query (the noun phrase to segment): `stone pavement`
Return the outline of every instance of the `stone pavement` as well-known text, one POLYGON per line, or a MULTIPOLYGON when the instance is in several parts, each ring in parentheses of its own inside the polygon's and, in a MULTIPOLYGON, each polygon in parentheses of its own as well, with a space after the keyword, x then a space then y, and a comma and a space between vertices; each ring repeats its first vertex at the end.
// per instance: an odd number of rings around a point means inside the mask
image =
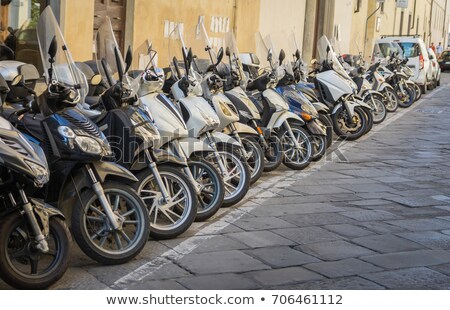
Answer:
MULTIPOLYGON (((450 102, 450 75, 444 74, 441 88, 429 94, 407 111, 400 109, 365 138, 355 142, 334 144, 346 159, 330 156, 301 172, 294 172, 283 168, 264 176, 252 189, 246 200, 237 207, 223 210, 207 223, 195 223, 189 231, 177 239, 164 241, 150 240, 145 249, 136 260, 121 266, 102 266, 88 259, 76 248, 69 271, 54 288, 59 289, 307 289, 448 289, 450 285, 450 102)), ((0 288, 8 288, 5 284, 0 283, 0 288)))

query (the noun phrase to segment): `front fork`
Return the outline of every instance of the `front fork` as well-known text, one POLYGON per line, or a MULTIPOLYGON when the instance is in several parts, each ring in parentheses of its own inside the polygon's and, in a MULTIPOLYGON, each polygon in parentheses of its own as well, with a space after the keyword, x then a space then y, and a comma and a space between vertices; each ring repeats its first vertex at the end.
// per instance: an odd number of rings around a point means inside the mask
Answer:
POLYGON ((287 120, 286 119, 283 123, 283 125, 286 130, 294 145, 294 146, 297 150, 300 149, 300 146, 292 130, 292 129, 287 120))
MULTIPOLYGON (((26 216, 36 243, 35 245, 38 250, 45 253, 49 251, 49 247, 45 237, 41 230, 33 210, 33 206, 29 201, 23 188, 19 187, 18 191, 23 203, 23 211, 26 216)), ((17 205, 12 195, 9 196, 13 205, 17 205)))
POLYGON ((252 120, 254 128, 256 128, 256 129, 258 133, 259 139, 260 144, 262 145, 264 150, 267 151, 269 148, 270 147, 266 140, 264 136, 264 134, 262 130, 258 125, 255 120, 252 120))
POLYGON ((240 149, 243 156, 246 160, 248 160, 250 156, 245 148, 241 138, 233 122, 230 125, 229 123, 229 128, 232 136, 238 141, 241 146, 241 148, 240 149))
POLYGON ((98 180, 91 166, 89 165, 85 165, 92 182, 92 188, 97 196, 103 209, 105 212, 110 224, 115 231, 121 229, 124 219, 121 217, 115 214, 104 192, 103 188, 101 184, 98 180))
POLYGON ((228 171, 224 162, 217 149, 217 146, 210 132, 207 132, 206 134, 208 141, 208 143, 214 151, 213 152, 215 159, 218 165, 222 176, 226 176, 228 173, 228 171))
MULTIPOLYGON (((191 183, 194 187, 198 196, 201 194, 202 186, 194 177, 191 170, 190 170, 188 166, 187 166, 182 169, 185 174, 189 179, 191 183)), ((185 159, 187 164, 187 156, 182 149, 178 140, 174 140, 173 142, 172 140, 172 145, 171 149, 178 157, 183 158, 185 159)))

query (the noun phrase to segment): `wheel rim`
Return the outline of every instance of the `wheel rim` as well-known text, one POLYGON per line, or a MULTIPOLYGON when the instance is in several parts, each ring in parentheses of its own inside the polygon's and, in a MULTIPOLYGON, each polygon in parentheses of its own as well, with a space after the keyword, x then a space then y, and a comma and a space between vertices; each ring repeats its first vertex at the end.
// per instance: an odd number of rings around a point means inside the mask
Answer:
POLYGON ((307 135, 302 131, 293 127, 292 130, 295 139, 300 147, 297 150, 295 147, 294 140, 292 139, 287 131, 285 131, 281 139, 285 161, 297 164, 302 164, 307 162, 311 156, 312 152, 312 149, 310 141, 307 135))
POLYGON ((265 166, 266 167, 271 167, 272 165, 276 165, 281 159, 282 153, 280 149, 281 149, 281 144, 278 138, 279 137, 271 136, 267 141, 269 147, 265 150, 264 158, 265 166))
POLYGON ((198 195, 199 205, 197 209, 197 213, 203 213, 212 208, 216 204, 219 197, 219 193, 218 189, 219 185, 215 177, 211 176, 213 172, 205 166, 195 163, 191 163, 189 167, 193 177, 197 183, 200 187, 200 194, 198 195))
MULTIPOLYGON (((234 198, 239 195, 244 188, 245 182, 245 172, 244 163, 234 154, 229 152, 223 151, 217 151, 224 165, 226 171, 225 175, 222 174, 225 192, 224 200, 230 200, 234 198)), ((210 161, 212 161, 213 153, 208 157, 210 161)))
POLYGON ((59 264, 62 254, 62 241, 58 235, 54 231, 51 227, 48 237, 46 239, 50 250, 46 253, 41 252, 34 247, 30 238, 26 222, 23 220, 16 224, 7 238, 8 242, 5 244, 7 256, 7 261, 10 267, 18 274, 22 277, 30 279, 36 279, 44 277, 50 274, 59 264))
POLYGON ((374 122, 379 122, 383 120, 385 116, 386 110, 384 104, 380 100, 376 99, 374 99, 374 102, 376 109, 372 112, 374 117, 374 122))
POLYGON ((193 199, 186 183, 176 175, 170 172, 164 171, 160 171, 160 175, 167 190, 169 195, 168 203, 165 203, 156 181, 152 175, 148 176, 141 184, 138 191, 141 197, 146 204, 149 211, 150 224, 151 228, 163 231, 167 231, 175 229, 182 226, 189 214, 193 204, 193 199))
POLYGON ((244 140, 243 145, 245 149, 247 154, 247 158, 246 158, 248 166, 249 166, 250 174, 252 178, 257 174, 261 167, 261 159, 259 155, 259 153, 254 143, 244 140))
POLYGON ((390 110, 394 110, 396 108, 397 104, 397 99, 394 93, 392 92, 387 92, 388 101, 388 105, 387 106, 390 110))
POLYGON ((338 117, 338 121, 339 129, 342 133, 347 134, 354 134, 359 132, 362 128, 363 124, 362 125, 361 115, 355 110, 354 116, 352 120, 346 110, 342 110, 339 114, 338 117))
POLYGON ((312 136, 311 137, 311 145, 313 149, 313 156, 317 156, 323 152, 326 144, 326 140, 325 138, 321 136, 314 135, 312 136))
POLYGON ((90 242, 98 249, 103 252, 115 255, 119 255, 125 253, 134 248, 143 236, 144 228, 143 222, 145 216, 137 206, 139 202, 127 192, 117 189, 105 189, 105 194, 109 202, 114 213, 119 217, 121 224, 118 230, 113 229, 97 197, 93 196, 87 203, 84 214, 84 228, 90 242))

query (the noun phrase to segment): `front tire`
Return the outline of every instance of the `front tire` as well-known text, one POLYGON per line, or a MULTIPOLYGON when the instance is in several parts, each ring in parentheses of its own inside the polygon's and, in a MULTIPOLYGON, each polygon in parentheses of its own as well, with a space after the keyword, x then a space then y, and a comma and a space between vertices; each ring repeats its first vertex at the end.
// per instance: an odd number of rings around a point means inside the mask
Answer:
POLYGON ((191 225, 196 217, 197 213, 197 201, 195 189, 185 174, 180 170, 171 166, 165 165, 158 165, 158 170, 162 180, 169 195, 168 201, 164 202, 160 189, 153 174, 149 169, 145 169, 136 175, 139 181, 136 186, 137 192, 145 202, 150 224, 150 236, 155 239, 161 240, 174 238, 185 232, 191 225))
POLYGON ((200 186, 200 194, 197 195, 198 203, 197 214, 195 220, 199 222, 205 221, 217 213, 223 203, 225 190, 222 178, 219 171, 210 163, 201 158, 198 158, 194 161, 189 161, 188 163, 190 171, 193 177, 200 186))
POLYGON ((359 138, 365 134, 367 125, 367 117, 364 111, 361 107, 355 107, 354 114, 354 119, 352 120, 346 109, 341 106, 337 110, 332 116, 333 124, 333 128, 336 134, 342 139, 351 141, 359 138))
POLYGON ((123 217, 123 223, 120 229, 117 230, 113 229, 97 196, 93 190, 87 189, 83 191, 74 208, 72 214, 72 229, 74 238, 81 249, 86 255, 100 263, 108 265, 122 264, 132 259, 139 254, 145 245, 148 239, 149 229, 148 213, 144 203, 134 189, 127 185, 111 181, 107 181, 102 184, 103 190, 115 214, 123 217))
POLYGON ((257 143, 255 138, 249 137, 243 137, 241 140, 242 144, 246 151, 248 156, 247 161, 249 168, 251 176, 250 184, 254 184, 261 177, 264 170, 264 153, 259 143, 257 143))
POLYGON ((421 87, 417 84, 415 82, 414 87, 414 88, 416 95, 416 101, 420 100, 422 96, 422 91, 421 87))
POLYGON ((33 248, 32 244, 31 237, 26 218, 18 213, 12 213, 0 222, 0 276, 5 282, 14 287, 20 289, 43 289, 47 288, 58 281, 63 275, 68 268, 70 257, 71 238, 69 230, 62 219, 55 217, 49 218, 49 226, 50 230, 47 239, 50 249, 48 253, 43 253, 33 248), (45 263, 46 268, 42 267, 44 261, 49 263, 45 263))
POLYGON ((326 114, 319 113, 319 120, 326 126, 327 144, 327 149, 332 145, 333 139, 333 125, 331 117, 326 114))
POLYGON ((415 98, 414 94, 413 94, 411 89, 407 87, 404 88, 404 93, 401 92, 399 87, 396 88, 397 97, 399 100, 399 106, 402 108, 407 108, 411 106, 414 102, 415 98))
POLYGON ((270 172, 276 170, 281 164, 283 160, 283 155, 281 142, 276 134, 271 134, 271 136, 265 142, 269 145, 268 149, 264 150, 264 172, 270 172))
POLYGON ((312 135, 310 136, 311 140, 312 148, 313 149, 311 159, 313 161, 318 161, 325 155, 327 147, 327 137, 319 135, 312 135))
POLYGON ((382 98, 380 98, 376 95, 371 95, 374 97, 370 98, 366 98, 365 102, 370 105, 372 106, 374 105, 375 110, 374 108, 371 112, 373 117, 373 122, 374 124, 378 124, 384 121, 387 115, 387 112, 386 107, 383 102, 382 98))
POLYGON ((307 131, 299 125, 295 123, 290 123, 291 130, 296 140, 300 147, 300 149, 295 149, 294 142, 289 134, 288 130, 283 126, 279 132, 280 141, 281 141, 283 149, 283 164, 289 168, 295 170, 302 170, 307 167, 311 163, 312 157, 313 152, 311 142, 311 138, 307 131))
POLYGON ((384 94, 386 98, 386 102, 385 107, 386 105, 386 110, 390 113, 396 112, 398 108, 398 103, 399 101, 395 93, 392 89, 386 88, 385 87, 384 94))

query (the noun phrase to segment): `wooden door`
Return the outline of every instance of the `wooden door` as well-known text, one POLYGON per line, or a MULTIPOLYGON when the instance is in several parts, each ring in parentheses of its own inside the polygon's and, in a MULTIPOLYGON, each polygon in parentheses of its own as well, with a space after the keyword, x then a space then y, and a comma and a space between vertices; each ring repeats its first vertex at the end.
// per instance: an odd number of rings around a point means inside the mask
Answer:
POLYGON ((96 32, 99 27, 101 22, 104 17, 109 16, 111 20, 113 30, 115 34, 118 45, 123 54, 124 50, 125 27, 126 9, 126 0, 95 0, 94 17, 94 38, 96 32))

